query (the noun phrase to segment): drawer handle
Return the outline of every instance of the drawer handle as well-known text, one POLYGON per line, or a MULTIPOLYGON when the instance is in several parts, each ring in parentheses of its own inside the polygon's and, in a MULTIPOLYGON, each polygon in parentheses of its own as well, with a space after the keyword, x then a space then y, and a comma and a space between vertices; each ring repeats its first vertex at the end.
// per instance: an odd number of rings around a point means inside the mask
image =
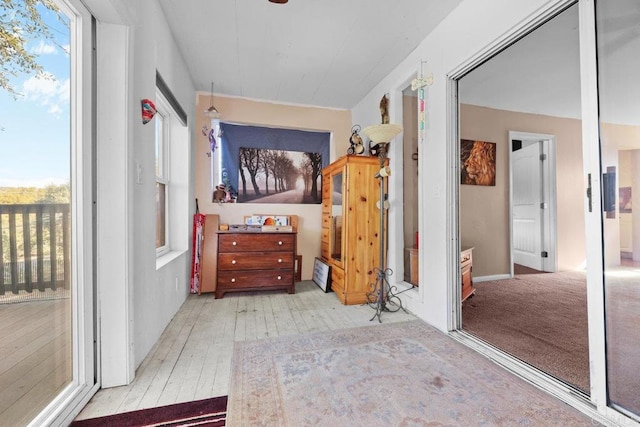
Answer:
POLYGON ((278 263, 282 263, 282 259, 278 259, 278 263))
POLYGON ((235 283, 236 281, 235 277, 234 279, 233 277, 231 280, 232 283, 235 283))
POLYGON ((282 279, 282 276, 278 276, 277 279, 280 280, 282 279))
POLYGON ((236 246, 237 244, 236 240, 235 242, 234 240, 232 243, 233 246, 236 246))
POLYGON ((232 264, 236 264, 236 260, 235 259, 231 261, 232 264))
POLYGON ((278 241, 278 245, 281 245, 279 246, 283 245, 283 242, 282 241, 278 241))

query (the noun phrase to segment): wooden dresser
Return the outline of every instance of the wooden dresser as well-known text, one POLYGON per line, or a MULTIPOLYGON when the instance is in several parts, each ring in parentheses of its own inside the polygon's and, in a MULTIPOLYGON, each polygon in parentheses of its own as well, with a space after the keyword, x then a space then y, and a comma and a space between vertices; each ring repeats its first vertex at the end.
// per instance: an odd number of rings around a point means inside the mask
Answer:
POLYGON ((284 289, 289 293, 295 293, 294 266, 296 255, 296 232, 234 232, 218 231, 217 276, 216 298, 222 298, 226 292, 268 290, 284 289))
POLYGON ((471 274, 472 270, 473 262, 473 258, 472 254, 474 247, 470 247, 468 248, 462 248, 461 253, 461 282, 462 288, 461 301, 465 301, 469 297, 473 295, 475 291, 471 274))

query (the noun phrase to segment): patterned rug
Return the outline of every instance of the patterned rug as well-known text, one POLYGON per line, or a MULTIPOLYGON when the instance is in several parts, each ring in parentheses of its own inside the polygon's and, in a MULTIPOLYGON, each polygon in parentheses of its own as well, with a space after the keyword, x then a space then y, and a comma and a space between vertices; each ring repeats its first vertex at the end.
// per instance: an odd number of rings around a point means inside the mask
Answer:
POLYGON ((491 426, 577 426, 594 425, 588 417, 501 368, 482 356, 417 319, 415 321, 369 326, 315 334, 235 343, 228 409, 228 424, 234 426, 472 426, 478 425, 491 426))
POLYGON ((227 396, 218 397, 145 409, 101 417, 73 421, 69 427, 161 427, 197 426, 202 427, 222 427, 226 425, 226 418, 227 396))

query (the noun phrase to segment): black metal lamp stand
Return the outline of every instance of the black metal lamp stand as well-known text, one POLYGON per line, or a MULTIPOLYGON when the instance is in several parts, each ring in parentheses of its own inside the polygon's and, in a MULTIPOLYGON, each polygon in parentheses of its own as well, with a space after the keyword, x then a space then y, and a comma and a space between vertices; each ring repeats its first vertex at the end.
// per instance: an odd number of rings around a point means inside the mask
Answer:
MULTIPOLYGON (((379 206, 380 212, 379 235, 379 266, 375 268, 376 276, 376 282, 371 284, 372 291, 367 294, 368 305, 376 311, 370 321, 377 317, 379 322, 382 322, 381 316, 383 312, 396 312, 403 308, 401 299, 395 293, 396 287, 390 285, 388 278, 393 274, 392 270, 386 266, 386 253, 387 235, 386 218, 385 213, 388 207, 387 194, 385 193, 387 178, 390 174, 390 168, 384 164, 387 158, 387 150, 388 142, 382 142, 376 141, 371 135, 367 135, 377 143, 377 153, 380 163, 380 170, 376 173, 375 178, 379 180, 380 190, 379 206)), ((396 126, 392 132, 395 133, 392 137, 398 134, 402 128, 396 125, 384 124, 367 128, 362 132, 366 133, 371 128, 378 128, 386 126, 396 126)))

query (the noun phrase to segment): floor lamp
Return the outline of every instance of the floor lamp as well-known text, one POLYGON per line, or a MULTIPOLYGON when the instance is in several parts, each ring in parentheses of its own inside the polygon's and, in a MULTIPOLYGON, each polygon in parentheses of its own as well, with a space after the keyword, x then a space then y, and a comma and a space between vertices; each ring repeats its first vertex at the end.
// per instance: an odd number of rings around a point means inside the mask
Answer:
POLYGON ((393 289, 390 285, 388 279, 393 273, 391 269, 386 266, 386 252, 387 232, 385 212, 390 207, 385 192, 385 184, 391 172, 390 167, 386 165, 388 144, 396 136, 402 131, 402 126, 394 124, 380 124, 367 127, 362 131, 370 140, 377 152, 380 168, 373 178, 380 180, 380 197, 377 205, 380 210, 379 239, 379 265, 376 269, 376 282, 372 284, 372 290, 367 295, 367 300, 370 306, 375 309, 375 314, 370 320, 377 318, 381 324, 382 311, 395 312, 402 308, 402 303, 399 297, 393 293, 393 289))

